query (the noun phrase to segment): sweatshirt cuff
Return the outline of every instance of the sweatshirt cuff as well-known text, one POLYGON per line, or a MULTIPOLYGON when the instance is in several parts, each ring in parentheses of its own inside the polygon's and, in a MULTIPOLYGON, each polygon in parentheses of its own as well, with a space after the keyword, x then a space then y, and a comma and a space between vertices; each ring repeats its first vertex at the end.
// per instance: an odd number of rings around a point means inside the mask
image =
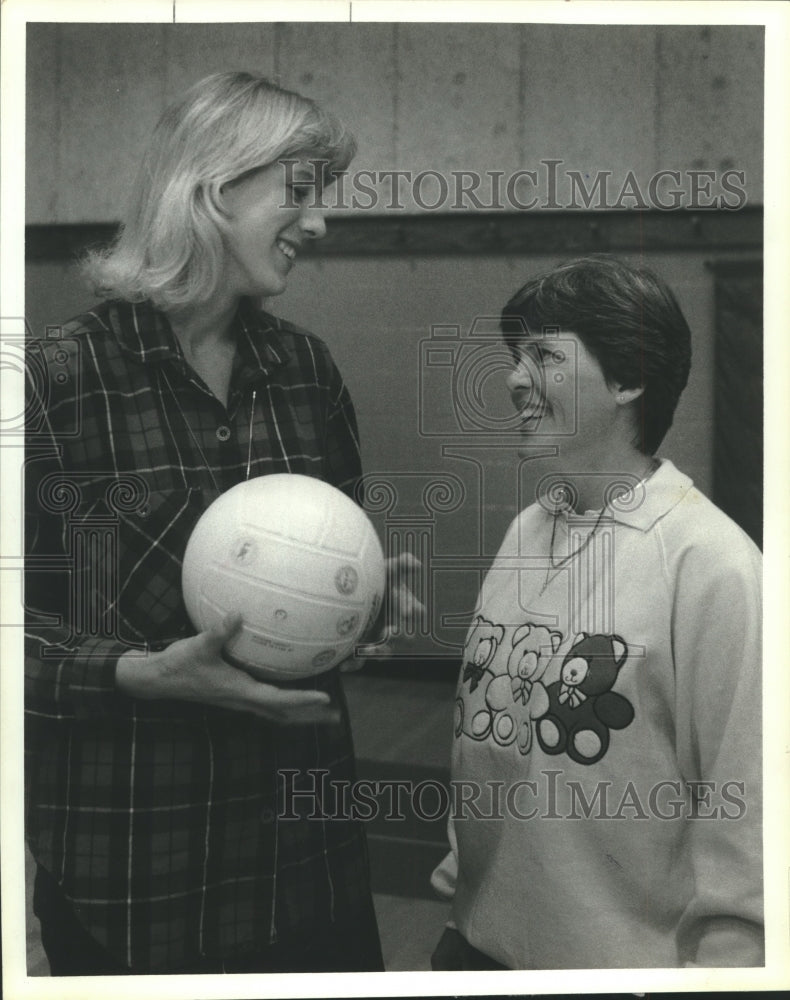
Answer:
POLYGON ((765 965, 763 926, 734 917, 728 918, 721 917, 711 921, 700 939, 694 959, 685 961, 683 967, 698 968, 745 968, 760 967, 765 965))
POLYGON ((450 900, 454 898, 456 889, 457 877, 457 862, 454 852, 450 851, 433 872, 430 880, 432 888, 441 899, 450 900))

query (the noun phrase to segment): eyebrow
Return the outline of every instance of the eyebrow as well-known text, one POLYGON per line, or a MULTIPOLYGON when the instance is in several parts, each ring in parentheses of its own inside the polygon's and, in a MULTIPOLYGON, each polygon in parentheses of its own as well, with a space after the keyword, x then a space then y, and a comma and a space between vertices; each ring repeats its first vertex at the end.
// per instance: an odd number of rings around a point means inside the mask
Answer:
POLYGON ((545 350, 551 352, 557 349, 557 343, 556 338, 539 335, 537 336, 531 336, 520 338, 514 342, 514 348, 519 349, 528 350, 532 349, 545 350))
POLYGON ((313 179, 317 171, 312 167, 309 168, 301 163, 299 166, 294 166, 291 172, 291 176, 298 179, 313 179))
POLYGON ((263 164, 251 168, 233 177, 229 180, 222 186, 231 187, 248 179, 267 168, 271 164, 263 164))

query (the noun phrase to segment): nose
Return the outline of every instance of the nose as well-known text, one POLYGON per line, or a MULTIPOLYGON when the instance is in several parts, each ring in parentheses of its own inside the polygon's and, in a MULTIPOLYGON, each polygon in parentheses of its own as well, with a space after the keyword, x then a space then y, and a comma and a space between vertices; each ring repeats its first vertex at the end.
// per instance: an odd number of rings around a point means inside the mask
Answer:
POLYGON ((506 377, 506 386, 514 402, 522 400, 530 395, 534 387, 534 382, 526 366, 521 362, 511 370, 506 377))
POLYGON ((317 239, 323 238, 326 234, 325 210, 322 206, 305 204, 302 209, 300 220, 300 226, 303 232, 308 238, 317 239))

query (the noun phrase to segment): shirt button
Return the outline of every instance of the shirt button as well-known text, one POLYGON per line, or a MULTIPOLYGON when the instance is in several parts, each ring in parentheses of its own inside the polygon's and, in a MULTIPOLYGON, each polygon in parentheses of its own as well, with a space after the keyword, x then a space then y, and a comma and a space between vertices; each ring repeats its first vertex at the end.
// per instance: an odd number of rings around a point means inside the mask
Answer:
POLYGON ((260 815, 260 821, 264 824, 268 824, 274 821, 275 817, 274 811, 269 808, 262 808, 260 815))
POLYGON ((231 432, 229 427, 225 425, 220 425, 216 431, 216 436, 219 441, 224 442, 228 440, 231 436, 231 432))

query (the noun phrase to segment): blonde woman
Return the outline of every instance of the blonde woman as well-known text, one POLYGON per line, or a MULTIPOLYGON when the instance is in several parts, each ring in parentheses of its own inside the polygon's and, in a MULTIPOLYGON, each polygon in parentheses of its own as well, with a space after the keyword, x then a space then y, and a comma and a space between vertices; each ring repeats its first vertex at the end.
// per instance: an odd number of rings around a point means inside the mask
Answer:
POLYGON ((53 975, 207 972, 376 970, 382 968, 363 833, 353 822, 317 820, 295 800, 296 818, 282 820, 283 770, 295 771, 310 788, 317 770, 340 782, 354 777, 348 717, 336 670, 307 690, 261 684, 220 657, 237 622, 194 636, 180 592, 180 565, 189 532, 214 497, 246 478, 282 471, 319 477, 352 495, 361 473, 357 432, 350 396, 323 340, 261 310, 259 299, 280 294, 304 245, 325 235, 320 189, 347 168, 356 148, 347 130, 313 102, 247 73, 224 73, 202 80, 162 116, 142 163, 124 226, 110 250, 89 256, 85 268, 103 304, 65 325, 61 339, 31 343, 27 496, 29 642, 27 664, 27 837, 38 866, 34 901, 53 975), (79 542, 103 516, 118 526, 115 549, 79 542))

